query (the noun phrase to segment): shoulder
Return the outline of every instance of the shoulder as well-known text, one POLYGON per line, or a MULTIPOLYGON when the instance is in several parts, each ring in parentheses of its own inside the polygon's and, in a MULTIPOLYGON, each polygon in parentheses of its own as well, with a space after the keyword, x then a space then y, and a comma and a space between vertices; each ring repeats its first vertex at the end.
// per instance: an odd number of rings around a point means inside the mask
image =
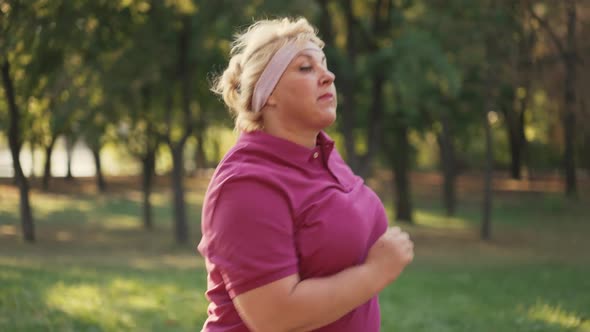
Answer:
POLYGON ((240 165, 236 166, 232 160, 233 156, 228 156, 227 160, 219 167, 208 188, 203 204, 202 218, 203 244, 202 249, 208 251, 216 243, 231 241, 239 241, 242 237, 255 231, 262 233, 264 229, 282 227, 286 229, 291 228, 292 212, 292 205, 285 190, 275 181, 256 168, 251 168, 240 165))
POLYGON ((277 191, 280 187, 280 182, 269 174, 274 173, 273 165, 270 165, 264 156, 257 155, 256 148, 245 144, 233 147, 220 163, 212 177, 208 191, 214 191, 216 190, 226 192, 231 188, 241 188, 245 187, 256 188, 273 188, 277 191))
POLYGON ((273 206, 277 207, 290 208, 288 189, 280 178, 276 176, 276 170, 261 156, 257 156, 253 147, 246 144, 236 144, 226 155, 215 172, 210 182, 205 198, 203 209, 205 219, 211 213, 210 217, 217 208, 231 209, 237 213, 264 212, 273 206))
POLYGON ((277 158, 266 149, 255 142, 242 142, 238 141, 226 154, 218 166, 211 180, 208 192, 215 192, 215 190, 226 192, 226 187, 248 187, 261 189, 263 193, 273 189, 275 193, 282 192, 286 194, 289 190, 287 185, 285 185, 285 176, 288 176, 284 166, 277 162, 277 158))

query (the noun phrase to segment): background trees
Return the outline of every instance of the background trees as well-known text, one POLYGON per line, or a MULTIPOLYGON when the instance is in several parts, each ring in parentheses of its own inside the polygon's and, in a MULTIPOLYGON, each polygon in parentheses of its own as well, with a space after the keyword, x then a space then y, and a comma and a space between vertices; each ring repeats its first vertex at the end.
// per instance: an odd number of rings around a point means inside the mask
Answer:
POLYGON ((35 238, 28 183, 18 158, 24 145, 44 151, 42 189, 50 189, 52 151, 59 136, 85 143, 93 153, 99 191, 107 190, 101 154, 106 143, 122 146, 137 159, 143 185, 143 227, 152 229, 150 193, 158 159, 169 155, 175 241, 185 243, 188 231, 183 184, 189 167, 205 168, 215 164, 221 153, 219 131, 232 126, 220 102, 209 90, 211 74, 223 69, 233 32, 251 22, 252 18, 305 15, 317 26, 326 46, 329 65, 335 71, 340 104, 338 124, 331 129, 352 168, 366 178, 374 176, 377 169, 389 169, 394 175, 393 187, 395 219, 413 222, 411 179, 412 170, 439 169, 444 182, 441 201, 449 217, 457 211, 456 182, 462 171, 482 172, 488 188, 484 205, 482 236, 489 237, 492 173, 504 173, 522 182, 538 173, 561 168, 564 175, 564 191, 573 198, 577 194, 577 173, 581 167, 590 168, 588 117, 590 107, 584 92, 590 45, 586 37, 590 8, 587 2, 572 0, 560 2, 540 0, 513 1, 425 0, 328 0, 302 1, 287 5, 279 1, 87 1, 0 1, 0 54, 3 90, 0 106, 0 127, 11 149, 15 181, 20 189, 23 236, 30 242, 35 238))

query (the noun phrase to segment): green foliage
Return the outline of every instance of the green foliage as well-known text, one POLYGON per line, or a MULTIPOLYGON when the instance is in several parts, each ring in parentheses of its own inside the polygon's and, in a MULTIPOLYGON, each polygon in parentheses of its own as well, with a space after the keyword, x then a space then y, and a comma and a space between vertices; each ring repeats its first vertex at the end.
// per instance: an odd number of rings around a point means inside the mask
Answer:
MULTIPOLYGON (((429 32, 421 29, 415 29, 409 28, 400 35, 390 47, 381 49, 379 55, 388 66, 391 77, 392 84, 401 98, 400 102, 409 110, 417 110, 422 103, 426 104, 434 101, 422 98, 435 97, 437 93, 451 98, 456 96, 462 88, 458 70, 448 60, 441 47, 429 32)), ((432 107, 425 106, 431 110, 432 107)))
MULTIPOLYGON (((162 1, 132 0, 79 2, 62 0, 50 1, 2 1, 0 12, 0 58, 10 60, 14 77, 17 101, 26 116, 22 124, 26 140, 35 145, 48 145, 52 137, 62 134, 77 136, 84 132, 89 141, 97 142, 122 139, 139 152, 147 142, 146 137, 163 137, 169 133, 173 141, 179 140, 188 123, 195 132, 206 132, 209 126, 232 126, 223 105, 209 90, 211 77, 225 67, 232 34, 257 19, 285 16, 302 16, 313 18, 327 42, 326 50, 330 65, 337 73, 337 86, 354 81, 354 133, 360 152, 366 151, 371 108, 374 101, 372 81, 378 72, 384 75, 384 111, 385 141, 392 141, 389 133, 401 120, 423 137, 441 132, 440 118, 444 114, 451 118, 456 143, 481 139, 471 134, 480 131, 482 110, 486 96, 488 72, 496 73, 492 96, 497 107, 512 114, 520 89, 527 94, 546 89, 543 82, 534 82, 527 92, 521 83, 521 67, 515 65, 523 55, 523 43, 540 30, 526 15, 524 3, 458 0, 352 1, 349 18, 346 2, 325 0, 291 2, 269 1, 212 1, 172 0, 162 1), (187 68, 190 73, 189 119, 185 119, 182 112, 178 41, 181 26, 188 19, 190 33, 187 68), (116 135, 121 127, 132 129, 127 136, 116 135), (147 123, 152 123, 154 135, 146 133, 147 123), (348 52, 354 48, 354 59, 348 52)), ((533 2, 558 24, 558 6, 541 0, 533 2)), ((550 155, 559 149, 549 143, 533 141, 534 149, 550 155)), ((550 52, 549 40, 537 38, 541 44, 534 52, 550 52)), ((7 122, 5 103, 0 103, 0 127, 7 122)), ((550 130, 527 120, 527 129, 534 127, 538 132, 550 130)), ((495 148, 498 155, 507 155, 506 145, 495 148)), ((527 112, 537 114, 540 106, 533 104, 527 112)), ((387 148, 380 153, 391 154, 387 148)), ((553 162, 550 158, 540 164, 553 162)), ((545 124, 554 120, 547 118, 545 124)))

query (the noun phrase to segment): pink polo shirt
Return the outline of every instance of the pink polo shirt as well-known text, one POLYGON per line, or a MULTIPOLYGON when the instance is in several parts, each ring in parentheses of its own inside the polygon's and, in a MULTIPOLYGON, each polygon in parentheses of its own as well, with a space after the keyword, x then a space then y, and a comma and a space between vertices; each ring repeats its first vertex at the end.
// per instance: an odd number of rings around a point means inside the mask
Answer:
MULTIPOLYGON (((202 219, 202 239, 198 249, 205 258, 208 275, 208 288, 206 295, 210 302, 207 319, 202 331, 210 332, 249 331, 238 314, 232 302, 235 296, 296 273, 303 279, 329 276, 350 267, 363 263, 371 246, 387 228, 387 217, 380 199, 359 177, 354 175, 334 148, 334 142, 323 132, 318 135, 317 147, 310 149, 265 133, 258 131, 243 134, 221 162, 212 178, 204 201, 202 219)), ((380 325, 379 299, 375 297, 334 322, 315 331, 362 332, 378 332, 380 325)))

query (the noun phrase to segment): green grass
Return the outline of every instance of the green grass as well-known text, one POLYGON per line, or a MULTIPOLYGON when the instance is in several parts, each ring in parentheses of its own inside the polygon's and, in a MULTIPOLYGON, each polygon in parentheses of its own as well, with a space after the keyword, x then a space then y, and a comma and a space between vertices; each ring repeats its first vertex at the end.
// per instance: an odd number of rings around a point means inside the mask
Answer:
MULTIPOLYGON (((32 196, 36 220, 38 240, 34 245, 23 243, 19 237, 16 190, 0 185, 0 320, 0 331, 199 331, 206 316, 206 275, 202 260, 195 252, 198 234, 203 185, 191 186, 188 191, 190 230, 190 245, 180 246, 174 244, 171 228, 170 194, 166 189, 159 188, 154 197, 155 231, 142 230, 139 216, 141 197, 135 189, 118 190, 102 195, 86 192, 75 194, 45 194, 35 191, 32 196)), ((405 227, 416 241, 416 258, 400 278, 380 295, 382 314, 382 331, 454 332, 467 331, 555 331, 590 332, 590 245, 586 238, 590 231, 590 215, 587 198, 572 203, 557 194, 499 194, 494 205, 493 241, 483 242, 478 239, 479 198, 468 195, 461 198, 457 217, 447 218, 437 200, 418 193, 415 199, 417 225, 405 227)))
POLYGON ((398 281, 387 289, 381 297, 383 317, 383 331, 437 331, 441 332, 468 331, 590 331, 590 316, 590 279, 590 267, 576 267, 560 264, 511 264, 496 266, 450 266, 433 268, 421 263, 410 267, 398 281))
POLYGON ((126 266, 114 266, 98 264, 85 264, 81 261, 75 264, 68 264, 27 260, 12 263, 5 260, 1 263, 0 282, 0 330, 7 331, 185 331, 194 330, 206 317, 206 302, 202 295, 206 282, 205 275, 202 269, 162 268, 149 269, 126 266))

